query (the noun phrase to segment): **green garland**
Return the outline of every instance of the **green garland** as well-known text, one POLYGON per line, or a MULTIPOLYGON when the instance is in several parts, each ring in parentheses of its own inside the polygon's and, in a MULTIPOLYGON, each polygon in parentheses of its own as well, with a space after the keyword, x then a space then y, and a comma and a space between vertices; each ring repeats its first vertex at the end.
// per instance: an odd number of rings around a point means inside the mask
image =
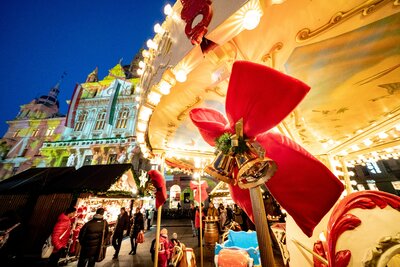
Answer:
POLYGON ((128 197, 133 197, 132 192, 119 190, 117 191, 108 191, 104 193, 106 194, 100 193, 97 194, 100 195, 106 195, 108 197, 114 197, 118 196, 123 197, 121 196, 128 197))
POLYGON ((224 133, 224 134, 217 138, 216 141, 216 149, 224 153, 224 154, 228 154, 231 148, 231 138, 232 134, 228 133, 224 133))
POLYGON ((232 134, 230 133, 224 133, 219 137, 215 139, 216 144, 215 146, 217 150, 223 152, 224 154, 228 154, 231 152, 235 154, 242 154, 249 150, 249 148, 246 143, 245 139, 242 137, 239 138, 239 142, 238 146, 234 147, 232 147, 231 140, 232 134))

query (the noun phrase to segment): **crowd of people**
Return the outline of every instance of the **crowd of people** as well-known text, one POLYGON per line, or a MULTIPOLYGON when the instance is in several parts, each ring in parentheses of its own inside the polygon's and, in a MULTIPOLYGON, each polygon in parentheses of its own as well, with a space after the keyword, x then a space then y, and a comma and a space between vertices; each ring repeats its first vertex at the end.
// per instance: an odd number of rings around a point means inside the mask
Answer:
MULTIPOLYGON (((103 207, 99 207, 84 221, 81 215, 82 210, 71 207, 58 216, 51 235, 52 244, 54 248, 48 262, 48 267, 59 266, 60 259, 69 255, 71 260, 78 260, 78 267, 91 266, 95 266, 101 255, 102 247, 112 245, 113 251, 113 259, 117 260, 119 255, 123 239, 129 237, 131 246, 130 255, 136 255, 138 246, 143 242, 145 228, 150 231, 155 211, 153 208, 147 209, 141 209, 141 207, 135 207, 135 212, 130 216, 125 207, 121 207, 118 215, 115 221, 110 222, 110 217, 103 207)), ((198 206, 190 205, 189 214, 192 225, 192 229, 193 237, 197 237, 199 247, 200 245, 200 229, 202 226, 204 235, 205 225, 204 221, 211 218, 217 222, 220 235, 229 227, 232 222, 236 222, 243 230, 252 229, 254 227, 246 215, 236 204, 232 207, 228 205, 219 204, 217 207, 210 201, 206 210, 201 203, 201 210, 198 206), (200 227, 200 215, 203 219, 203 223, 200 227)), ((155 247, 155 239, 153 240, 150 250, 151 257, 154 261, 156 251, 158 251, 158 255, 159 266, 167 266, 169 262, 178 260, 174 256, 179 254, 181 259, 184 244, 180 242, 176 233, 172 233, 170 240, 168 234, 168 230, 165 228, 161 230, 158 250, 155 247)))
MULTIPOLYGON (((205 221, 207 218, 212 219, 217 221, 218 228, 220 234, 224 233, 226 229, 230 226, 232 222, 236 222, 240 227, 243 231, 251 230, 255 230, 254 225, 245 212, 236 204, 235 203, 232 209, 229 205, 224 206, 221 202, 217 209, 212 202, 209 202, 208 208, 204 210, 204 206, 205 205, 201 204, 201 211, 203 235, 204 236, 205 221)), ((191 204, 189 214, 191 222, 192 228, 193 237, 197 236, 198 240, 198 246, 200 246, 200 210, 198 206, 191 204)))
POLYGON ((135 255, 139 242, 138 237, 143 234, 146 225, 150 231, 154 213, 152 208, 146 210, 144 215, 139 207, 136 208, 136 212, 130 217, 125 207, 121 208, 114 227, 111 228, 105 217, 105 209, 101 207, 97 209, 95 213, 90 220, 85 223, 80 220, 80 216, 76 214, 76 209, 72 207, 60 214, 51 234, 53 249, 48 261, 48 267, 59 266, 60 257, 65 257, 67 254, 76 256, 75 259, 79 259, 77 267, 82 267, 86 266, 91 267, 101 258, 102 248, 111 244, 114 249, 113 260, 118 259, 119 254, 124 237, 130 237, 131 245, 131 250, 130 255, 135 255))

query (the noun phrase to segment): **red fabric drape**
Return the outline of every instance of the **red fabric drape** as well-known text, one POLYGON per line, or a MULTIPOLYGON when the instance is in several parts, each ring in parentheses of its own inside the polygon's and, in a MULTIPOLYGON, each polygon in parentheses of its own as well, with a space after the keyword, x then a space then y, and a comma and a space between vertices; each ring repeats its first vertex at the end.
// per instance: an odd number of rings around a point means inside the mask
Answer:
POLYGON ((166 184, 164 176, 158 171, 156 170, 149 170, 148 174, 152 182, 152 183, 156 189, 156 195, 155 193, 156 201, 156 207, 157 209, 164 204, 167 198, 166 184))

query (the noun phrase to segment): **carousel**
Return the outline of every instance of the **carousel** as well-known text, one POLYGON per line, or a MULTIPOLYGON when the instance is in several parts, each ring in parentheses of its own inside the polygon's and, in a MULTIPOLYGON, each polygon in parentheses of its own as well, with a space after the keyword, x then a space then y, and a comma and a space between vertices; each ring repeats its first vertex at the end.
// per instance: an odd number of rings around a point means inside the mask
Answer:
MULTIPOLYGON (((271 247, 271 236, 281 240, 285 264, 292 266, 399 266, 400 240, 400 184, 400 96, 400 4, 399 0, 337 1, 330 3, 326 1, 257 0, 215 1, 182 0, 164 7, 165 21, 154 26, 155 37, 147 41, 138 73, 142 79, 137 89, 141 99, 137 124, 137 140, 142 150, 151 158, 160 159, 160 163, 171 162, 181 166, 193 162, 187 169, 199 183, 202 177, 210 175, 220 181, 219 189, 229 188, 229 195, 249 216, 256 226, 255 241, 250 245, 260 254, 251 260, 252 264, 262 266, 276 266, 271 247), (287 213, 286 225, 273 225, 268 220, 262 200, 262 190, 268 190, 287 213)), ((252 258, 249 247, 245 256, 252 258)))

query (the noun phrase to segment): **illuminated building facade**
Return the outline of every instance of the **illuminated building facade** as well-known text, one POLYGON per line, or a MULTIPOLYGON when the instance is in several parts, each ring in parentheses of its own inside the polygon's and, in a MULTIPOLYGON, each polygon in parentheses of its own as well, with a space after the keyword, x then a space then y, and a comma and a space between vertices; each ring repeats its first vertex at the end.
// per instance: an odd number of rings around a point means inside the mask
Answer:
POLYGON ((40 149, 43 143, 60 140, 65 128, 65 116, 59 113, 59 102, 57 98, 59 91, 59 82, 54 87, 50 89, 48 95, 43 95, 27 104, 21 106, 20 111, 14 120, 8 121, 9 127, 1 141, 0 180, 5 179, 17 173, 32 167, 42 167, 46 166, 46 160, 40 153, 40 149))
POLYGON ((70 102, 70 106, 66 120, 66 127, 60 140, 45 142, 40 152, 47 160, 47 166, 59 167, 64 166, 74 166, 78 168, 84 165, 90 165, 132 162, 136 171, 148 162, 141 156, 140 149, 136 146, 135 127, 138 103, 134 92, 138 79, 133 76, 129 67, 117 64, 103 80, 98 80, 97 69, 88 75, 86 82, 78 85, 70 102))

